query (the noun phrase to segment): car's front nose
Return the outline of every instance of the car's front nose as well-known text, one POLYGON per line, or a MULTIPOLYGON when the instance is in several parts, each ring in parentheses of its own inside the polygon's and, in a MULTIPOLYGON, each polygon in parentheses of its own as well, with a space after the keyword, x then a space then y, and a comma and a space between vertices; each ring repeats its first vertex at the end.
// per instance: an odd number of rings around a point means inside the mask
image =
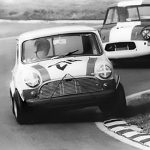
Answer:
POLYGON ((40 89, 38 90, 36 95, 34 98, 30 98, 26 99, 26 102, 28 106, 45 107, 51 108, 64 107, 75 106, 79 107, 99 105, 105 101, 108 100, 112 100, 115 92, 116 84, 115 80, 100 80, 96 78, 90 77, 81 77, 83 78, 78 78, 66 79, 59 81, 48 82, 42 85, 40 89))

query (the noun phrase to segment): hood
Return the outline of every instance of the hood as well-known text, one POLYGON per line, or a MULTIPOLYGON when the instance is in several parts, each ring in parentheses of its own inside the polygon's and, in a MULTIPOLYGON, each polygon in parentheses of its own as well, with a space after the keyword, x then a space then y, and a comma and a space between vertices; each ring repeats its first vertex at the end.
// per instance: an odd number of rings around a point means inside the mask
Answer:
POLYGON ((100 55, 102 56, 96 56, 88 57, 90 56, 78 57, 69 57, 57 59, 51 60, 43 61, 32 66, 35 69, 39 72, 42 78, 43 82, 50 80, 60 80, 66 76, 76 77, 83 76, 92 76, 98 66, 102 66, 100 65, 105 64, 108 62, 109 67, 110 66, 109 62, 104 55, 100 55))

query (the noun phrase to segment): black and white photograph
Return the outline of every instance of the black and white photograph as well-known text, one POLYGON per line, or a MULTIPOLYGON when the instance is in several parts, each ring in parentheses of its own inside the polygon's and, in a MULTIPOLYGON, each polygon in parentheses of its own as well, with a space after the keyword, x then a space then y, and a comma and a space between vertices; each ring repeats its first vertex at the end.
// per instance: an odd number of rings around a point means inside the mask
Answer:
POLYGON ((150 150, 150 0, 47 0, 0 0, 0 78, 1 84, 0 89, 0 150, 150 150))

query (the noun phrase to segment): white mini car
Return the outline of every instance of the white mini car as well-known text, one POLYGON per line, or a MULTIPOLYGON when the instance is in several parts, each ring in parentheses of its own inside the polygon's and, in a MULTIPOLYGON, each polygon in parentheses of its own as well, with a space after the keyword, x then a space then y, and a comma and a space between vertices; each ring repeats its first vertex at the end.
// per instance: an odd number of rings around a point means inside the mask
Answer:
POLYGON ((100 36, 98 30, 90 27, 82 26, 68 26, 64 27, 60 27, 44 29, 29 32, 21 35, 17 40, 16 61, 12 74, 12 80, 10 84, 10 93, 12 100, 12 110, 17 121, 21 124, 26 123, 28 120, 27 116, 32 112, 28 112, 28 108, 38 107, 42 108, 46 107, 51 109, 60 108, 67 108, 78 107, 76 108, 91 106, 99 106, 102 111, 112 113, 121 113, 126 107, 126 103, 124 91, 122 84, 120 83, 119 76, 114 73, 112 65, 106 56, 102 48, 100 36))
POLYGON ((149 0, 145 1, 139 0, 133 1, 135 0, 131 1, 123 1, 116 4, 108 8, 104 22, 102 28, 100 29, 100 33, 103 44, 103 46, 109 59, 114 60, 126 61, 127 62, 126 60, 131 61, 135 60, 140 60, 142 61, 150 59, 150 2, 149 0))

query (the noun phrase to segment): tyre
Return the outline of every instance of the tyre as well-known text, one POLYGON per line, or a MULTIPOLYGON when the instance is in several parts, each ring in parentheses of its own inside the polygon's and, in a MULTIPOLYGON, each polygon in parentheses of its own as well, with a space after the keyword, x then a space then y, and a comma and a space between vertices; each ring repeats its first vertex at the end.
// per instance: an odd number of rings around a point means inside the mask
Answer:
POLYGON ((23 124, 27 123, 27 108, 25 104, 22 100, 18 92, 19 91, 16 91, 14 97, 12 99, 12 110, 16 120, 19 124, 23 124))
POLYGON ((9 90, 10 94, 11 104, 12 111, 14 115, 13 103, 13 98, 12 94, 11 89, 9 90))
POLYGON ((118 117, 123 116, 125 114, 126 106, 127 108, 125 94, 124 89, 121 83, 119 83, 118 87, 115 92, 114 97, 112 100, 109 100, 109 103, 105 103, 99 106, 102 111, 105 115, 112 115, 118 117))
POLYGON ((117 116, 124 115, 127 107, 125 93, 124 89, 121 83, 118 85, 118 87, 115 93, 115 99, 116 101, 114 106, 112 107, 114 107, 114 111, 117 116))

